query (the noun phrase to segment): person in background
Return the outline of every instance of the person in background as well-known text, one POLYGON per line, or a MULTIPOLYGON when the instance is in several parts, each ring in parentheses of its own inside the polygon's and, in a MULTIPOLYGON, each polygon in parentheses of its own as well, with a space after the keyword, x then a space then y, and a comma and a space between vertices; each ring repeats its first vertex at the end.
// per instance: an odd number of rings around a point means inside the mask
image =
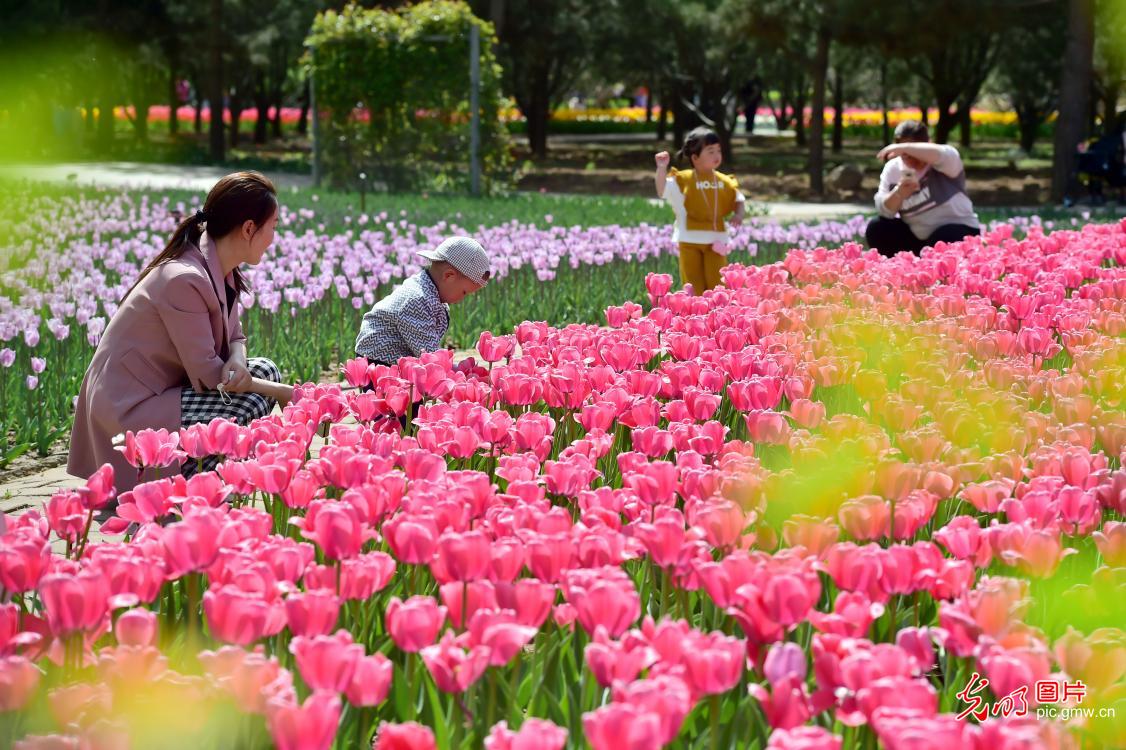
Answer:
POLYGON ((887 257, 906 251, 916 254, 940 241, 955 242, 980 233, 980 224, 966 190, 966 174, 959 152, 953 146, 930 143, 926 124, 910 120, 899 123, 895 131, 895 143, 884 147, 876 157, 885 161, 875 199, 875 206, 879 214, 866 228, 867 245, 887 257))
POLYGON ((673 241, 678 243, 681 284, 691 284, 695 293, 700 294, 721 284, 721 270, 726 264, 730 246, 730 238, 725 220, 729 216, 731 226, 741 226, 745 213, 745 200, 734 177, 716 171, 723 161, 719 135, 705 127, 698 127, 688 134, 678 156, 691 162, 692 170, 669 169, 670 155, 666 152, 656 153, 655 187, 657 196, 670 204, 675 214, 673 241))

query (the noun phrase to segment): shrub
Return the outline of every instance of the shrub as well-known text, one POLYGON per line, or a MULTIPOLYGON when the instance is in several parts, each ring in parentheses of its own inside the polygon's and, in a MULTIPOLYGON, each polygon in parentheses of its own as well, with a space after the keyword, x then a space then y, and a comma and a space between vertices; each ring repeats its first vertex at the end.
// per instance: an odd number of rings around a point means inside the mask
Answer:
POLYGON ((317 16, 307 42, 314 50, 308 60, 314 78, 321 128, 322 166, 331 186, 360 188, 464 190, 469 182, 470 107, 469 102, 469 49, 470 27, 480 29, 480 99, 482 186, 487 191, 501 186, 511 175, 506 131, 498 116, 502 105, 501 72, 492 51, 496 36, 491 25, 475 17, 464 2, 433 0, 394 11, 347 6, 342 12, 328 11, 317 16))

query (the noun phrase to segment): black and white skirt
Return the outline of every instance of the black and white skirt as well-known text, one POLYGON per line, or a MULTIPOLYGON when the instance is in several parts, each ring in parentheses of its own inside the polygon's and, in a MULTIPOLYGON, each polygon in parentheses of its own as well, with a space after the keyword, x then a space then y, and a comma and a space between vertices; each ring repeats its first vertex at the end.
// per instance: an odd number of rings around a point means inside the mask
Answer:
MULTIPOLYGON (((181 394, 181 422, 184 427, 199 423, 208 423, 217 418, 231 419, 244 427, 256 419, 269 415, 276 405, 275 399, 256 393, 231 393, 223 394, 213 389, 200 393, 189 386, 183 388, 181 394)), ((281 383, 281 373, 276 364, 268 358, 255 357, 248 360, 248 368, 253 377, 281 383)), ((189 458, 182 464, 182 474, 188 478, 200 471, 199 462, 189 458)), ((202 471, 213 471, 221 460, 221 456, 208 456, 202 460, 202 471)))

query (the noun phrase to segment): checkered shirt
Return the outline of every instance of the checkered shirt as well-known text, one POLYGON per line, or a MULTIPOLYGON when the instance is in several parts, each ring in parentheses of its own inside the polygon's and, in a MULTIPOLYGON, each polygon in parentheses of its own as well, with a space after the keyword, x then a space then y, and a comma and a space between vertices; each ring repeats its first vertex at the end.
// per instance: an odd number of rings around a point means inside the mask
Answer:
POLYGON ((403 356, 419 356, 424 352, 438 350, 449 326, 449 307, 441 301, 435 284, 427 271, 423 270, 407 279, 387 296, 380 300, 364 316, 355 345, 356 355, 393 365, 403 356))

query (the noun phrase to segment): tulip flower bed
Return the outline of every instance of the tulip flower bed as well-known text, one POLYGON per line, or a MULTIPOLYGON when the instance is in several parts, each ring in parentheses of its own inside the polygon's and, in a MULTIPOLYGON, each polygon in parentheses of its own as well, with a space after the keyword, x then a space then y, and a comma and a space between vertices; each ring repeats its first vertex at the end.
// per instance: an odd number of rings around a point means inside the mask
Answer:
POLYGON ((89 541, 92 515, 114 499, 108 465, 77 490, 58 492, 44 508, 7 521, 0 540, 0 731, 19 748, 78 747, 521 748, 932 748, 1122 747, 1126 738, 1126 645, 1122 633, 1126 548, 1126 421, 1122 401, 1126 372, 1126 222, 1013 239, 1011 226, 915 257, 886 260, 851 243, 837 250, 795 250, 778 264, 724 269, 725 286, 698 298, 673 290, 670 276, 648 276, 649 311, 633 303, 607 308, 604 326, 522 323, 506 335, 480 334, 481 364, 441 352, 383 367, 352 359, 342 369, 349 386, 305 385, 287 409, 244 428, 219 421, 180 432, 130 434, 121 449, 139 472, 219 453, 226 458, 215 473, 148 481, 122 496, 102 531, 123 541, 89 541))
MULTIPOLYGON (((605 308, 642 293, 640 281, 647 272, 676 273, 675 246, 670 242, 665 210, 638 200, 517 195, 495 203, 421 196, 392 214, 355 212, 354 196, 287 194, 276 241, 262 264, 246 272, 255 295, 246 297, 244 322, 254 354, 268 354, 293 378, 314 379, 327 367, 350 356, 360 318, 373 302, 418 267, 415 252, 455 232, 471 233, 494 254, 496 282, 456 310, 448 339, 457 346, 471 346, 480 330, 500 330, 528 317, 557 324, 599 321, 605 308)), ((162 248, 180 214, 196 210, 199 194, 172 191, 155 193, 0 186, 7 221, 0 221, 0 258, 7 270, 0 273, 0 468, 26 450, 44 453, 70 429, 73 397, 106 323, 146 262, 162 248)), ((859 216, 847 221, 784 225, 755 217, 736 233, 734 261, 770 262, 792 247, 835 246, 861 236, 865 220, 859 216)), ((1034 217, 1009 219, 1022 232, 1041 223, 1034 217)))
MULTIPOLYGON (((353 213, 332 196, 321 202, 315 196, 304 206, 282 212, 277 240, 262 264, 246 272, 254 294, 243 299, 249 309, 243 319, 254 353, 268 353, 290 376, 314 380, 326 367, 350 356, 361 316, 381 296, 419 267, 415 252, 457 232, 476 235, 493 252, 496 283, 456 311, 449 341, 469 347, 480 330, 508 327, 512 321, 533 318, 555 322, 595 322, 604 308, 627 297, 634 278, 638 294, 646 271, 675 271, 676 259, 667 226, 655 223, 589 226, 557 225, 553 216, 540 214, 540 224, 494 219, 488 226, 460 226, 461 213, 425 226, 411 221, 407 212, 353 213)), ((70 428, 73 396, 107 322, 146 262, 160 250, 177 223, 177 212, 194 212, 200 196, 118 192, 65 192, 36 196, 0 192, 0 197, 11 198, 7 215, 25 218, 0 227, 8 270, 0 278, 0 467, 25 450, 36 448, 42 453, 70 428)), ((783 248, 843 242, 863 231, 863 218, 847 222, 784 226, 774 222, 752 223, 740 231, 737 257, 758 251, 762 257, 777 257, 783 248)), ((558 201, 572 219, 586 208, 603 220, 634 206, 626 201, 558 201)), ((527 211, 547 204, 540 197, 512 200, 510 208, 527 211)), ((642 203, 641 217, 663 217, 664 212, 642 203)))

